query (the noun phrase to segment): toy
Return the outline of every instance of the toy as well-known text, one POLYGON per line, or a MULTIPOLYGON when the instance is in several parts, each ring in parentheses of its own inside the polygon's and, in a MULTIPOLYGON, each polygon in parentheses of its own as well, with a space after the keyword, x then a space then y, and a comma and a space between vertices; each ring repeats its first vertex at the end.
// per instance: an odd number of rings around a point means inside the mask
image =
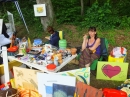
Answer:
POLYGON ((19 54, 23 55, 27 55, 26 54, 27 45, 28 45, 26 37, 23 37, 20 43, 19 44, 19 54))

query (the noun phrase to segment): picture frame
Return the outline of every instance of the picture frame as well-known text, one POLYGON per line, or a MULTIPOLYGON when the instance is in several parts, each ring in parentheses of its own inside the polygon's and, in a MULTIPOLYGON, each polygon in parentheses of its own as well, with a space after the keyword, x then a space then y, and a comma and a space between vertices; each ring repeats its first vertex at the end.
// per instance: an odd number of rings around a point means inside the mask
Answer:
POLYGON ((9 23, 6 23, 6 25, 9 31, 16 32, 14 20, 13 14, 11 12, 7 11, 7 12, 9 23))
POLYGON ((46 8, 45 4, 37 4, 32 6, 34 6, 34 12, 35 16, 46 16, 46 8))
POLYGON ((76 83, 76 78, 71 76, 65 76, 57 74, 52 73, 48 74, 39 72, 37 72, 38 87, 38 91, 42 96, 43 97, 53 97, 53 84, 57 84, 71 86, 75 87, 76 83))
POLYGON ((28 89, 35 90, 33 91, 38 91, 38 87, 37 76, 37 72, 41 72, 38 70, 34 70, 25 68, 17 67, 14 66, 13 68, 15 81, 15 87, 17 88, 22 87, 28 89))
POLYGON ((112 62, 98 61, 97 70, 97 74, 96 79, 109 80, 121 81, 125 81, 127 79, 128 67, 129 64, 125 62, 112 62))
POLYGON ((65 85, 57 84, 54 83, 53 86, 53 97, 58 97, 59 95, 59 97, 61 96, 64 97, 62 96, 67 97, 73 97, 75 92, 75 88, 77 87, 65 85))

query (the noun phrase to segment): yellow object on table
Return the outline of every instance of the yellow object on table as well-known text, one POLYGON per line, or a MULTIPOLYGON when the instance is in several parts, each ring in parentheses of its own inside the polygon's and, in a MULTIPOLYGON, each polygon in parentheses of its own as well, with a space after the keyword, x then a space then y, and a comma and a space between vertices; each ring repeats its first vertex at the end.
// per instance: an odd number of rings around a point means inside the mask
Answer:
POLYGON ((123 57, 116 58, 111 56, 110 54, 108 57, 108 62, 125 62, 126 60, 126 55, 123 57))
POLYGON ((63 31, 59 31, 59 35, 60 39, 63 39, 64 38, 63 31))

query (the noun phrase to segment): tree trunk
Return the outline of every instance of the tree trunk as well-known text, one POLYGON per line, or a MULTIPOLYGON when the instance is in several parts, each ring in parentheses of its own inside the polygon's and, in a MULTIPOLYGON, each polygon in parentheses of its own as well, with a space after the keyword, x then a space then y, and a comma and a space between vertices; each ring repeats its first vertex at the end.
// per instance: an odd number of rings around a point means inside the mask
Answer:
POLYGON ((42 16, 41 18, 41 22, 43 26, 44 31, 46 31, 46 29, 48 25, 52 25, 54 22, 54 15, 53 8, 51 0, 36 0, 37 4, 45 4, 46 8, 46 16, 42 16))
POLYGON ((81 16, 85 15, 84 14, 84 4, 83 0, 81 0, 81 16))

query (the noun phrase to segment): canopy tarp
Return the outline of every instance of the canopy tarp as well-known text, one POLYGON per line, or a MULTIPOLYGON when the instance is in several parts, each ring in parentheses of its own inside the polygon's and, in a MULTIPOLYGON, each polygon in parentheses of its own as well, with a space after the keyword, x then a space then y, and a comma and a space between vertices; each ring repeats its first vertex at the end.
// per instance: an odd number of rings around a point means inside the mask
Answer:
POLYGON ((15 5, 17 9, 19 14, 23 21, 27 31, 29 34, 29 31, 24 18, 21 10, 19 5, 18 0, 0 0, 0 4, 2 2, 14 2, 15 5))
POLYGON ((4 2, 13 1, 18 1, 16 0, 0 0, 0 2, 4 2))

